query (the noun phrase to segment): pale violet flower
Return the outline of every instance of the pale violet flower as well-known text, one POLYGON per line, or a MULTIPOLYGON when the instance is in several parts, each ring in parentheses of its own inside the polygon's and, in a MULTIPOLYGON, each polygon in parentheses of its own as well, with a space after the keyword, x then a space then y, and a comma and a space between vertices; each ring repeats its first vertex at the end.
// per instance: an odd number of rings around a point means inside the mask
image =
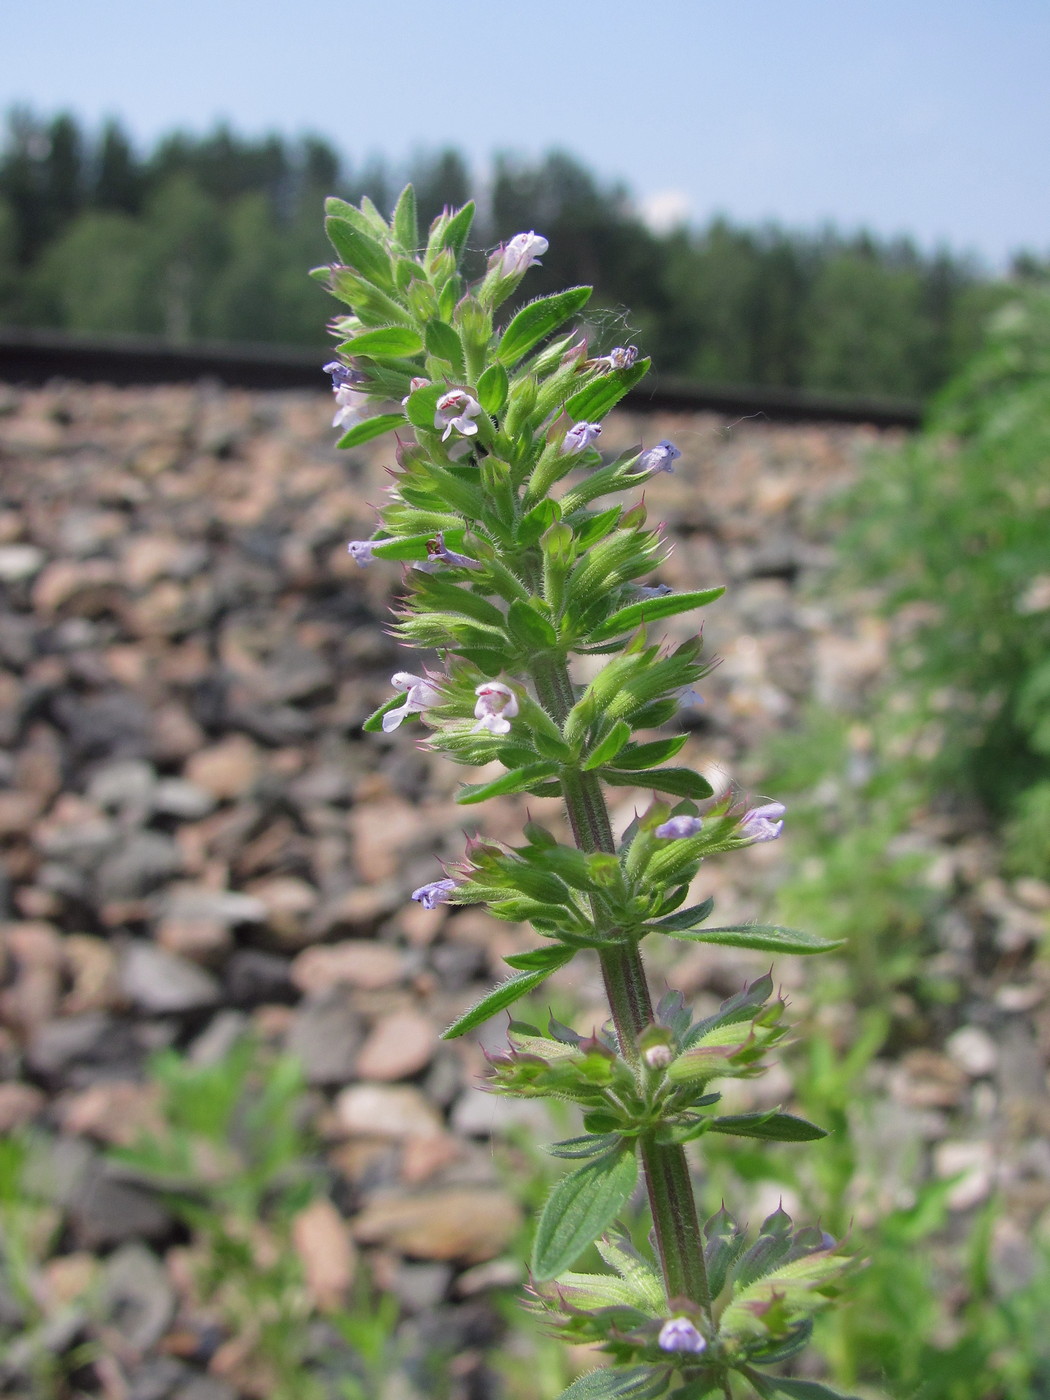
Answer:
POLYGON ((376 541, 364 541, 356 540, 349 542, 347 548, 350 555, 360 567, 366 567, 372 562, 376 541))
POLYGON ((475 688, 477 699, 474 712, 478 722, 473 728, 472 733, 483 729, 494 735, 503 735, 511 730, 510 720, 518 714, 519 710, 517 698, 508 685, 497 681, 487 681, 475 688))
POLYGON ((501 275, 505 277, 515 276, 523 273, 531 266, 538 263, 540 257, 548 250, 549 244, 547 239, 533 231, 516 234, 503 248, 500 269, 501 275))
POLYGON ((566 432, 559 455, 575 454, 581 452, 592 444, 600 435, 602 430, 599 424, 579 422, 566 432))
POLYGON ((673 462, 681 456, 681 452, 674 444, 667 440, 662 441, 641 455, 634 470, 640 472, 645 472, 650 476, 661 472, 674 473, 673 462))
POLYGON ((415 890, 411 895, 411 899, 420 903, 423 908, 429 910, 433 909, 436 905, 447 902, 449 896, 457 887, 457 882, 451 879, 444 879, 429 883, 415 890))
POLYGON ((663 597, 670 595, 673 591, 671 587, 665 584, 658 584, 650 586, 633 586, 633 592, 636 598, 642 600, 646 600, 663 597))
POLYGON ((454 430, 464 436, 471 437, 478 433, 477 424, 473 421, 481 412, 480 404, 463 389, 452 389, 437 400, 434 422, 435 428, 443 428, 442 441, 446 441, 454 430))
POLYGON ((382 718, 382 727, 384 732, 389 733, 398 728, 409 715, 423 712, 430 706, 441 702, 442 697, 437 687, 427 679, 410 673, 399 672, 393 675, 391 683, 397 691, 405 693, 405 700, 402 705, 387 711, 382 718))
POLYGON ((781 803, 773 802, 756 807, 747 811, 739 823, 738 835, 752 844, 773 840, 779 838, 784 824, 783 819, 787 808, 781 803))
POLYGON ((352 386, 365 382, 366 376, 344 365, 338 361, 333 361, 326 364, 323 368, 331 377, 337 409, 332 421, 332 426, 348 429, 362 421, 369 397, 352 386))
POLYGON ((443 533, 439 532, 435 538, 427 542, 428 560, 414 563, 413 567, 417 570, 426 573, 433 573, 443 565, 452 567, 471 568, 481 568, 480 562, 473 558, 448 549, 444 543, 443 533))
POLYGON ((699 817, 680 815, 671 818, 655 828, 654 835, 666 839, 681 839, 695 836, 701 831, 703 823, 699 817))
POLYGON ((674 1316, 664 1323, 659 1333, 658 1342, 660 1349, 669 1352, 687 1352, 698 1354, 706 1350, 707 1343, 692 1322, 686 1316, 674 1316))
POLYGON ((637 347, 633 346, 616 347, 606 355, 600 356, 586 362, 585 368, 598 369, 605 371, 621 370, 631 367, 636 361, 639 353, 637 347))

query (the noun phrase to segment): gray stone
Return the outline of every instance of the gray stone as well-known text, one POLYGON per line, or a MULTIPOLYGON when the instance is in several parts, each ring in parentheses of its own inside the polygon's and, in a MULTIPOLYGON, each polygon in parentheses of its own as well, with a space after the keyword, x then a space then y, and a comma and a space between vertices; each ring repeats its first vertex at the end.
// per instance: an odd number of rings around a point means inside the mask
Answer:
POLYGON ((182 861, 178 848, 172 838, 160 832, 144 830, 134 832, 121 841, 117 849, 103 860, 97 872, 96 883, 99 897, 103 902, 132 900, 144 897, 180 870, 182 861))
POLYGON ((142 941, 133 941, 126 946, 121 961, 121 978, 124 992, 140 1009, 157 1014, 188 1012, 212 1005, 219 999, 219 984, 213 976, 193 963, 142 941))
POLYGON ((353 1077, 355 1061, 363 1036, 360 1020, 351 1007, 345 990, 336 988, 322 997, 305 999, 297 1009, 288 1034, 287 1048, 301 1060, 307 1083, 315 1086, 343 1084, 353 1077))
POLYGON ((157 1342, 167 1329, 174 1315, 176 1298, 165 1268, 152 1251, 136 1241, 120 1246, 106 1261, 102 1287, 102 1295, 110 1324, 135 1351, 143 1353, 157 1342))
POLYGON ((171 1234, 175 1222, 154 1194, 135 1184, 117 1179, 100 1163, 95 1162, 79 1183, 69 1207, 69 1219, 74 1238, 79 1248, 95 1250, 137 1239, 160 1240, 171 1234))

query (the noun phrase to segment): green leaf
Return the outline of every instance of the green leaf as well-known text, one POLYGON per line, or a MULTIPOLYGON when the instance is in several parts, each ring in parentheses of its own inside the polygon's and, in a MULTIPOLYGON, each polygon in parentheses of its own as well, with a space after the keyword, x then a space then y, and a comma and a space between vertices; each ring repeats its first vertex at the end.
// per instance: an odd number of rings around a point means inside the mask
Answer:
POLYGON ((478 399, 486 413, 493 416, 501 413, 508 397, 509 381, 506 370, 502 364, 493 363, 481 374, 477 385, 478 399))
POLYGON ((617 1150, 593 1159, 558 1182, 549 1196, 538 1223, 533 1248, 531 1271, 536 1280, 542 1282, 552 1280, 572 1263, 614 1221, 633 1192, 637 1179, 637 1161, 633 1144, 620 1144, 617 1150))
POLYGON ((416 251, 419 241, 416 198, 413 186, 409 183, 401 193, 394 211, 392 222, 393 233, 398 242, 406 252, 412 253, 416 251))
POLYGON ((773 1400, 779 1396, 785 1396, 792 1400, 857 1400, 856 1396, 851 1396, 833 1389, 819 1382, 775 1376, 765 1376, 748 1366, 743 1372, 763 1400, 773 1400))
POLYGON ((348 355, 375 358, 393 357, 398 358, 415 356, 424 349, 423 341, 417 331, 405 326, 388 326, 361 333, 338 347, 342 351, 348 355))
POLYGON ((464 374, 464 361, 462 344, 458 335, 451 325, 438 320, 432 320, 427 323, 425 330, 425 346, 428 354, 447 361, 458 375, 464 374))
POLYGON ((529 971, 547 970, 552 972, 564 962, 564 949, 557 947, 541 947, 519 954, 505 955, 503 961, 516 970, 529 971))
POLYGON ((663 930, 676 936, 691 937, 694 941, 745 948, 761 951, 806 955, 824 953, 842 946, 844 940, 827 940, 808 932, 774 926, 757 924, 708 928, 694 935, 680 934, 668 927, 663 930))
POLYGON ((603 375, 565 402, 565 409, 574 419, 591 422, 597 421, 604 417, 617 402, 649 371, 650 360, 646 357, 629 368, 603 375))
POLYGON ((713 588, 680 594, 673 594, 641 601, 624 607, 605 620, 589 634, 588 640, 592 642, 602 642, 631 631, 639 625, 704 606, 720 597, 725 592, 724 585, 713 588))
POLYGON ((342 262, 368 280, 377 282, 388 289, 393 285, 390 258, 381 244, 348 218, 331 215, 325 221, 326 232, 342 262))
POLYGON ((668 1383, 666 1372, 655 1371, 651 1366, 639 1366, 627 1368, 607 1368, 590 1372, 580 1377, 558 1396, 556 1400, 654 1400, 663 1393, 668 1383))
POLYGON ((414 426, 434 431, 434 423, 437 402, 447 390, 443 384, 428 384, 410 393, 406 406, 406 412, 409 420, 414 426))
POLYGON ((551 623, 537 611, 531 603, 516 598, 509 606, 507 614, 508 627, 512 637, 518 646, 527 652, 540 652, 550 650, 557 646, 558 637, 551 623))
POLYGON ((350 429, 337 443, 337 448, 344 449, 356 447, 374 439, 391 430, 405 426, 405 417, 403 413, 391 413, 374 416, 363 420, 350 429))
POLYGON ((465 784, 457 791, 455 799, 460 805, 472 805, 496 796, 529 791, 536 784, 554 776, 558 770, 558 764, 552 761, 543 760, 514 769, 487 784, 465 784))
POLYGON ((554 1157, 573 1159, 588 1158, 608 1151, 615 1145, 616 1139, 611 1135, 606 1134, 600 1135, 586 1134, 582 1136, 563 1140, 546 1146, 545 1150, 554 1157))
POLYGON ((516 535, 518 544, 523 547, 533 546, 548 529, 560 520, 560 506, 553 499, 546 497, 526 513, 518 525, 516 535))
POLYGON ((692 929, 709 917, 714 907, 713 895, 701 903, 679 911, 647 926, 649 929, 669 934, 692 929))
POLYGON ((612 786, 629 787, 644 787, 690 799, 704 799, 713 795, 713 788, 702 776, 687 768, 667 768, 620 772, 609 768, 603 769, 601 777, 612 786))
POLYGON ((678 753, 688 740, 688 733, 684 732, 665 739, 653 741, 643 744, 632 744, 617 756, 616 767, 622 771, 634 771, 650 768, 666 762, 678 753))
POLYGON ((458 264, 471 229, 475 212, 475 203, 469 200, 449 221, 442 235, 441 244, 452 251, 458 264))
POLYGON ((630 740, 632 729, 624 720, 617 720, 609 732, 588 755, 581 765, 584 770, 588 771, 610 762, 616 757, 630 740))
POLYGON ((722 1116, 711 1119, 710 1131, 765 1140, 791 1142, 814 1141, 826 1137, 827 1131, 797 1116, 774 1111, 722 1116))
POLYGON ((442 1039, 454 1039, 483 1023, 539 986, 549 975, 573 956, 574 949, 560 949, 561 956, 560 961, 545 969, 519 973, 507 979, 475 1003, 443 1032, 442 1039))
POLYGON ((403 692, 394 695, 375 711, 364 721, 362 728, 364 732, 373 733, 383 732, 382 727, 382 717, 390 710, 399 707, 403 701, 403 692))
POLYGON ((531 302, 518 312, 502 334, 496 354, 498 361, 509 368, 526 354, 541 340, 583 307, 590 297, 592 288, 580 286, 531 302))

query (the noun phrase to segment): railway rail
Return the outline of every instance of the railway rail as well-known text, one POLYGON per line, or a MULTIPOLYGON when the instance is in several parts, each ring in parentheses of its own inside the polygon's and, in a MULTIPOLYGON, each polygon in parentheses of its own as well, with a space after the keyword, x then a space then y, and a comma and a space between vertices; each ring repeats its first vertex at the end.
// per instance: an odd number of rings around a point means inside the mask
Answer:
MULTIPOLYGON (((315 389, 323 393, 328 386, 320 367, 325 353, 282 346, 246 344, 174 344, 146 337, 87 338, 47 331, 0 329, 0 383, 37 387, 58 378, 126 387, 214 380, 229 387, 259 390, 315 389)), ((712 412, 729 417, 757 416, 780 422, 866 423, 879 428, 918 429, 922 419, 922 407, 916 402, 875 397, 844 396, 770 387, 701 384, 655 375, 627 395, 625 405, 634 411, 712 412)))

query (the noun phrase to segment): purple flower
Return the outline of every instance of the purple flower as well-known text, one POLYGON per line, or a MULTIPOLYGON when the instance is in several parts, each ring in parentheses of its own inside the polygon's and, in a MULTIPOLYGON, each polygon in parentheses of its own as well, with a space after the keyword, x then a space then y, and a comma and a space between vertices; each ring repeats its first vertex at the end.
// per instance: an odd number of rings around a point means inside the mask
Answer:
POLYGON ((673 591, 671 587, 665 584, 658 584, 651 586, 635 586, 633 591, 636 597, 641 600, 645 600, 663 597, 670 595, 673 591))
POLYGON ((411 895, 411 899, 420 903, 423 908, 429 910, 433 909, 436 905, 447 902, 449 896, 457 887, 457 882, 451 879, 444 879, 429 883, 415 890, 411 895))
POLYGON ((680 815, 671 818, 654 829, 654 835, 666 839, 682 839, 697 835, 702 828, 702 820, 696 817, 684 815, 680 815))
POLYGON ((503 735, 511 730, 510 720, 518 714, 519 710, 517 698, 513 691, 504 682, 488 681, 476 687, 475 694, 477 698, 474 713, 478 721, 471 732, 475 732, 483 729, 494 735, 503 735))
POLYGON ((440 703, 442 697, 437 687, 426 678, 407 673, 398 672, 391 679, 391 683, 397 691, 406 693, 403 705, 387 711, 382 718, 382 727, 384 732, 389 733, 398 728, 409 715, 425 711, 429 706, 440 703))
POLYGON ((499 273, 505 278, 522 274, 531 266, 538 263, 540 257, 545 254, 549 246, 548 240, 533 231, 517 234, 503 247, 499 273))
POLYGON ((348 543, 348 552, 357 564, 361 567, 366 567, 372 562, 376 541, 363 541, 355 540, 348 543))
POLYGON ((662 441, 641 455, 634 471, 645 472, 650 476, 661 472, 674 473, 673 462, 681 456, 681 452, 674 444, 667 440, 662 441))
POLYGON ((427 543, 428 559, 424 561, 415 563, 413 567, 421 572, 430 573, 436 572, 442 565, 465 568, 481 568, 480 562, 473 558, 448 549, 444 543, 443 532, 439 532, 435 537, 427 543))
POLYGON ((477 424, 473 421, 481 412, 481 405, 463 389, 452 389, 437 400, 434 422, 435 428, 443 428, 442 441, 446 441, 454 430, 465 436, 475 436, 478 431, 477 424))
POLYGON ((658 1337, 658 1344, 661 1349, 668 1352, 688 1352, 698 1354, 706 1350, 707 1343, 692 1322, 686 1316, 677 1316, 671 1318, 663 1324, 658 1337))
POLYGON ((787 808, 781 803, 773 802, 749 809, 739 823, 738 836, 751 844, 765 842, 778 838, 783 828, 783 819, 787 808))
POLYGON ((579 422, 569 429, 565 435, 559 455, 575 454, 582 451, 591 445, 600 435, 602 430, 600 425, 586 422, 579 422))

